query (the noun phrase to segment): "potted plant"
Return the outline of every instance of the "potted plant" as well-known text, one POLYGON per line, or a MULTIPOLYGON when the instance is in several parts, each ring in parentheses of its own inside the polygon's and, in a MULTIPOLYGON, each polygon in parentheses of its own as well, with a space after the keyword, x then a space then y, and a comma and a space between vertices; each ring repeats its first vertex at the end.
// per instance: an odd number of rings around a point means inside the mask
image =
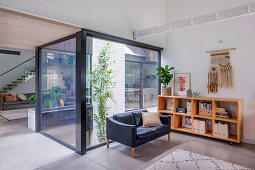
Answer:
POLYGON ((174 70, 174 67, 170 67, 170 69, 168 65, 164 66, 166 67, 160 67, 156 69, 158 71, 157 75, 159 76, 160 81, 163 85, 162 90, 162 95, 165 96, 171 96, 172 87, 170 86, 169 85, 169 84, 173 78, 173 73, 172 75, 171 70, 174 70))

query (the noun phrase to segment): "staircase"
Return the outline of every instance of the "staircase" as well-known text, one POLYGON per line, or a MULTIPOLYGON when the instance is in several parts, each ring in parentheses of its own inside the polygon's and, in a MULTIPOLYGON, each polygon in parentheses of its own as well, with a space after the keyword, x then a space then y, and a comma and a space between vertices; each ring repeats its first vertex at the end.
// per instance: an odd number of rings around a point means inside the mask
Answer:
POLYGON ((27 81, 35 76, 35 57, 33 57, 19 64, 13 68, 5 72, 0 75, 0 94, 4 94, 9 92, 22 83, 26 82, 27 81))

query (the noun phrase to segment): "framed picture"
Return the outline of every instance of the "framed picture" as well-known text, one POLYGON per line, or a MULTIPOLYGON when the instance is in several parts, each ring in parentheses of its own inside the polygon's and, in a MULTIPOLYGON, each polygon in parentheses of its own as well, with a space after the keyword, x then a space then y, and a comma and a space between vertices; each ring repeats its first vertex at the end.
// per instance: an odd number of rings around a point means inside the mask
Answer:
POLYGON ((189 73, 174 73, 174 95, 181 96, 186 96, 187 94, 187 90, 190 89, 191 89, 191 74, 189 73))

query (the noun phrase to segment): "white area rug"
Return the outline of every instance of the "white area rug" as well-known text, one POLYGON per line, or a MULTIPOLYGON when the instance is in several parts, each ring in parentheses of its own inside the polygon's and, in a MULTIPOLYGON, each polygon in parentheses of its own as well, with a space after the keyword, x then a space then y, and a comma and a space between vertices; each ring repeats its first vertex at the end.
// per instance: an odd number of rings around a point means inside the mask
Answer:
POLYGON ((155 163, 144 170, 248 170, 249 168, 223 161, 224 160, 219 160, 213 157, 202 155, 188 151, 182 150, 183 149, 178 149, 155 163))
POLYGON ((24 118, 28 117, 28 109, 18 109, 16 110, 10 110, 4 111, 0 111, 0 115, 6 119, 8 120, 12 120, 24 118))

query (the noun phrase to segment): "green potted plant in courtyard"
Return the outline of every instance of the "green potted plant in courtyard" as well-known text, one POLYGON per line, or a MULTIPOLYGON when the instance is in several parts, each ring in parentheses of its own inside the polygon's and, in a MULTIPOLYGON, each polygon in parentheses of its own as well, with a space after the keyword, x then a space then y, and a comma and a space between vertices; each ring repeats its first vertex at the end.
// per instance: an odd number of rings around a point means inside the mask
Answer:
POLYGON ((164 66, 166 67, 160 67, 156 69, 158 72, 157 74, 159 77, 160 82, 163 84, 162 91, 162 95, 165 96, 171 96, 172 88, 169 84, 173 78, 173 74, 170 72, 175 69, 173 68, 175 67, 170 67, 170 69, 168 65, 164 66))

